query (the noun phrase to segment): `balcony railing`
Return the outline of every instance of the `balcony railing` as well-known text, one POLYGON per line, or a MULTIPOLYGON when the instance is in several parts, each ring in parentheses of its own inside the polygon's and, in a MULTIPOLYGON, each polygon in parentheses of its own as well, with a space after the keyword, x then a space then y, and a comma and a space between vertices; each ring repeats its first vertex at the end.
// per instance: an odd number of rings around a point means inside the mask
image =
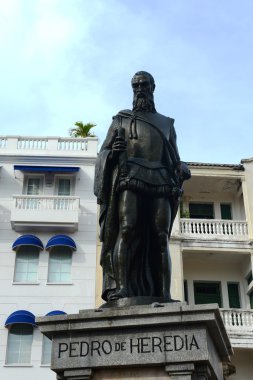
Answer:
POLYGON ((64 151, 87 151, 88 149, 88 140, 86 139, 82 139, 64 138, 60 138, 58 141, 58 150, 64 151))
POLYGON ((218 239, 223 240, 243 240, 243 241, 248 239, 248 225, 246 221, 223 220, 207 219, 186 219, 180 219, 180 230, 183 237, 188 238, 198 238, 207 240, 211 239, 216 240, 218 239))
POLYGON ((47 149, 48 138, 41 138, 23 137, 19 137, 17 143, 17 149, 19 150, 23 149, 28 150, 43 150, 47 149))
POLYGON ((13 196, 13 206, 11 214, 11 223, 13 228, 17 231, 23 231, 26 227, 30 228, 34 228, 46 226, 53 229, 61 228, 70 231, 75 231, 78 227, 78 219, 80 199, 79 197, 65 196, 43 196, 20 195, 16 196, 13 196))
POLYGON ((233 347, 244 348, 248 348, 253 349, 253 310, 237 309, 220 309, 223 320, 225 326, 232 345, 233 347))
POLYGON ((251 332, 253 336, 253 310, 237 309, 220 309, 225 326, 227 330, 231 330, 236 331, 239 333, 243 331, 251 332))
POLYGON ((56 155, 63 154, 63 152, 69 153, 71 152, 76 154, 74 155, 96 156, 97 152, 97 147, 98 139, 93 137, 81 138, 74 138, 68 137, 64 138, 58 137, 51 137, 13 136, 0 136, 0 154, 6 154, 13 153, 20 154, 24 153, 29 154, 35 154, 35 150, 41 155, 43 151, 52 155, 56 155))

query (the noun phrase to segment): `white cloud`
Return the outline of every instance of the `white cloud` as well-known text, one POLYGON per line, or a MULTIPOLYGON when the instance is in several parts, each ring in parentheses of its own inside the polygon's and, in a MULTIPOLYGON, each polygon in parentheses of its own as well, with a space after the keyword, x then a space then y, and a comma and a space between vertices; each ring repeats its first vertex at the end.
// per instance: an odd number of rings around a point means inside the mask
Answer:
MULTIPOLYGON (((202 0, 181 0, 170 2, 163 0, 154 1, 82 0, 0 0, 1 81, 0 94, 0 120, 2 133, 64 135, 76 120, 92 121, 98 124, 96 131, 103 140, 113 114, 120 109, 131 107, 132 97, 130 80, 135 71, 144 69, 153 73, 157 83, 155 98, 158 111, 176 118, 179 140, 185 160, 206 160, 207 149, 202 149, 201 136, 211 141, 219 135, 220 141, 226 141, 228 133, 236 134, 239 122, 243 123, 243 133, 249 134, 253 119, 251 110, 253 81, 252 76, 252 55, 250 47, 252 43, 253 25, 249 22, 253 7, 249 1, 243 0, 239 5, 234 1, 224 4, 217 0, 206 2, 202 0)), ((250 151, 249 139, 245 138, 244 151, 250 151)), ((236 149, 230 151, 238 152, 235 161, 245 154, 236 149)), ((222 160, 223 154, 222 148, 219 153, 222 160)))

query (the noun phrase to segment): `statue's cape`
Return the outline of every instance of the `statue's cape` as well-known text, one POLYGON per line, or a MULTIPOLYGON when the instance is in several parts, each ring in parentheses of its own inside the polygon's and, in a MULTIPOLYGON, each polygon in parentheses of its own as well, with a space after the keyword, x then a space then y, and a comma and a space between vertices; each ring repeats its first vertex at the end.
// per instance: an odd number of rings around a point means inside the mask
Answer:
POLYGON ((135 118, 138 120, 144 121, 146 123, 150 125, 160 132, 164 139, 164 137, 168 140, 169 140, 170 134, 170 129, 174 124, 174 119, 165 116, 156 112, 154 113, 149 112, 148 114, 144 112, 140 112, 136 113, 130 110, 121 110, 116 117, 121 116, 125 117, 130 118, 130 119, 135 118))

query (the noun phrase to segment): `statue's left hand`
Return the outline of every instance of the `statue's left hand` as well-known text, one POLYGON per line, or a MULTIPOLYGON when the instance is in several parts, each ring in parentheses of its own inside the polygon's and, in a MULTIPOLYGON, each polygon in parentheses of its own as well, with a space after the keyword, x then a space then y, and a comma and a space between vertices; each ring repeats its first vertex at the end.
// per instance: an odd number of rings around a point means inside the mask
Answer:
POLYGON ((181 161, 179 161, 176 167, 176 173, 181 182, 184 183, 182 182, 191 178, 191 173, 186 163, 181 161))

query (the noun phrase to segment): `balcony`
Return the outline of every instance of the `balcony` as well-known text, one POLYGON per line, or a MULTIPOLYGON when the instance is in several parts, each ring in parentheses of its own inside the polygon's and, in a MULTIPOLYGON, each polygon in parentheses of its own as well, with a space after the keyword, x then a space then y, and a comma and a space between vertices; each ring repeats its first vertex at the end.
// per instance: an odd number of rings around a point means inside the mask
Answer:
POLYGON ((12 227, 15 231, 36 230, 61 230, 67 232, 73 232, 77 230, 78 226, 80 198, 79 197, 65 196, 43 196, 19 195, 17 196, 13 196, 13 206, 11 212, 11 223, 12 227))
POLYGON ((97 146, 98 140, 96 137, 78 138, 74 138, 68 137, 64 138, 58 137, 31 137, 29 136, 25 137, 15 136, 0 136, 0 151, 1 155, 7 155, 11 154, 20 155, 40 155, 55 156, 64 155, 66 156, 70 154, 72 155, 86 157, 96 157, 97 153, 97 146))
POLYGON ((209 219, 196 219, 180 218, 180 230, 182 238, 191 239, 212 240, 235 241, 248 241, 248 225, 246 221, 225 220, 209 219))
POLYGON ((235 309, 220 309, 223 320, 230 339, 233 347, 253 348, 253 310, 235 309))

